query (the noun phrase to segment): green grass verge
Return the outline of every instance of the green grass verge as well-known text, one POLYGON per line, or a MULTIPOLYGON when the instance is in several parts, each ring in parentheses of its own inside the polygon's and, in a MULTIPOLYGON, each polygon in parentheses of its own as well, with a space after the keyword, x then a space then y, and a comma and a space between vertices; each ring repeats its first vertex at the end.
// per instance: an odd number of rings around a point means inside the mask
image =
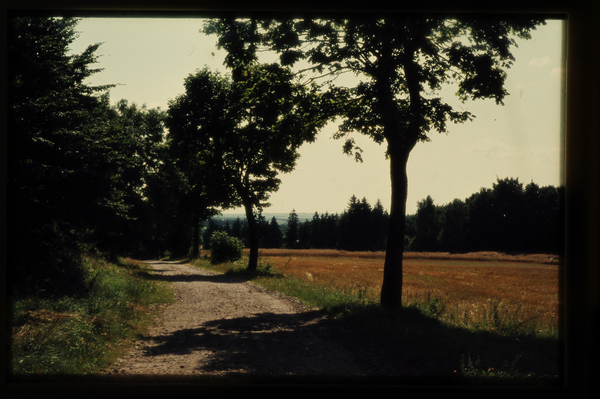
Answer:
POLYGON ((148 279, 148 266, 140 262, 120 259, 117 265, 106 261, 87 257, 83 264, 89 288, 87 295, 77 298, 38 299, 34 297, 11 300, 11 325, 12 329, 8 370, 11 377, 46 374, 86 375, 98 373, 116 359, 147 327, 153 320, 157 307, 152 304, 169 303, 173 301, 173 293, 168 283, 148 279))
POLYGON ((366 300, 363 287, 354 287, 345 291, 316 285, 306 281, 285 276, 272 265, 260 262, 257 272, 248 272, 245 268, 245 260, 212 266, 208 259, 198 259, 191 263, 196 266, 223 273, 229 274, 299 299, 308 307, 321 309, 329 315, 343 323, 349 323, 389 348, 387 355, 401 359, 400 366, 420 375, 447 377, 460 376, 476 384, 517 384, 551 386, 560 385, 562 381, 560 363, 561 344, 556 328, 536 325, 535 320, 523 321, 517 310, 509 310, 499 301, 490 301, 485 318, 474 323, 456 311, 447 308, 441 299, 429 296, 406 300, 402 310, 392 311, 381 308, 378 303, 366 300))

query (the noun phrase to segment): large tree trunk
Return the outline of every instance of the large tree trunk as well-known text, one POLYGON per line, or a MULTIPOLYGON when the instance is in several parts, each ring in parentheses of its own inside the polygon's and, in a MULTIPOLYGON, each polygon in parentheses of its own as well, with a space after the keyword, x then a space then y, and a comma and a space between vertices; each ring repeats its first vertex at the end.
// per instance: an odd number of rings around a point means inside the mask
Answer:
POLYGON ((247 270, 250 271, 257 271, 259 239, 258 224, 254 216, 252 203, 246 203, 244 204, 249 230, 250 252, 247 270))
MULTIPOLYGON (((409 41, 404 44, 403 68, 410 99, 410 115, 407 126, 403 127, 398 124, 397 106, 390 88, 392 73, 384 69, 379 81, 381 82, 380 91, 381 111, 383 118, 384 132, 388 145, 388 153, 390 160, 391 194, 390 221, 382 287, 381 292, 381 307, 400 309, 402 305, 403 260, 406 214, 406 205, 408 190, 407 165, 409 155, 419 139, 420 126, 422 122, 420 93, 422 88, 420 83, 417 64, 414 60, 415 54, 414 44, 409 41)), ((391 44, 387 41, 384 55, 391 57, 391 44)), ((387 59, 381 58, 382 65, 391 64, 387 59)))
POLYGON ((408 181, 406 169, 410 149, 405 149, 401 151, 390 149, 391 201, 389 227, 385 261, 384 265, 383 282, 381 292, 381 306, 388 308, 397 309, 401 308, 402 300, 403 268, 403 259, 406 213, 406 204, 408 189, 408 181))

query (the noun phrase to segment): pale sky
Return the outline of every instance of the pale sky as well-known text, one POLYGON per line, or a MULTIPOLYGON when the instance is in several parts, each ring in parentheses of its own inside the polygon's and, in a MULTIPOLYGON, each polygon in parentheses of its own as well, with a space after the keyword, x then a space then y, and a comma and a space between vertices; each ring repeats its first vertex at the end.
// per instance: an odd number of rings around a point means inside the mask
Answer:
MULTIPOLYGON (((533 180, 538 186, 560 185, 561 44, 562 21, 551 20, 532 32, 532 40, 517 42, 519 47, 512 50, 517 62, 509 69, 505 87, 509 93, 501 107, 492 100, 480 100, 461 104, 450 88, 444 91, 443 100, 476 114, 474 121, 456 125, 448 124, 448 135, 430 132, 431 142, 417 144, 411 153, 408 164, 409 189, 406 213, 415 214, 419 200, 430 194, 436 205, 443 205, 457 198, 464 200, 482 187, 491 188, 498 178, 517 178, 525 185, 533 180)), ((206 65, 212 69, 227 72, 223 64, 225 51, 216 49, 217 36, 206 36, 200 32, 203 19, 125 18, 85 18, 76 26, 80 36, 71 46, 73 53, 81 53, 89 44, 102 43, 96 54, 100 56, 97 64, 91 67, 104 69, 86 81, 90 85, 119 84, 109 92, 113 103, 123 98, 140 105, 167 110, 169 100, 184 93, 183 82, 188 75, 206 65)), ((330 124, 321 130, 315 143, 303 145, 300 150, 301 156, 294 171, 280 175, 282 182, 278 191, 270 196, 271 207, 263 213, 289 213, 293 208, 299 213, 342 213, 351 196, 367 199, 372 206, 379 198, 387 211, 391 200, 389 162, 384 158, 385 145, 377 145, 365 136, 356 133, 352 136, 363 150, 363 163, 356 163, 353 158, 341 153, 343 140, 332 140, 338 124, 330 124)), ((240 208, 223 213, 244 213, 240 208)))

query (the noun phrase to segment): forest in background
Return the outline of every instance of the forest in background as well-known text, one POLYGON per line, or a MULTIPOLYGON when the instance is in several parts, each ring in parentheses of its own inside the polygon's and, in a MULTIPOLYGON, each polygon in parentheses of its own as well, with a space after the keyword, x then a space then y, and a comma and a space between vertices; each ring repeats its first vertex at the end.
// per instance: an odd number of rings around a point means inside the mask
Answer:
MULTIPOLYGON (((443 252, 459 253, 483 251, 562 254, 564 222, 562 218, 564 197, 564 187, 545 186, 540 187, 532 181, 525 186, 516 178, 497 179, 491 188, 482 188, 464 200, 456 199, 445 205, 436 205, 430 195, 419 201, 416 214, 407 215, 404 251, 443 252)), ((350 251, 385 251, 389 215, 378 200, 373 206, 364 197, 361 201, 353 194, 342 214, 314 213, 312 219, 301 221, 294 209, 289 215, 287 221, 279 224, 274 215, 269 221, 259 215, 260 247, 265 248, 326 249, 338 249, 350 251)), ((248 244, 247 224, 244 218, 228 219, 213 216, 203 227, 203 243, 208 243, 208 239, 214 231, 224 231, 248 244)))

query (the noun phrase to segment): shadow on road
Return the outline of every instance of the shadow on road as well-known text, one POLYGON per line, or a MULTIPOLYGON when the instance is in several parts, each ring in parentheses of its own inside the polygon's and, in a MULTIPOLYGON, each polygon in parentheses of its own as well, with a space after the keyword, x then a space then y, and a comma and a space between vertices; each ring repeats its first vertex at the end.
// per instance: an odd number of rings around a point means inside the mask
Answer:
POLYGON ((317 336, 324 323, 321 312, 308 312, 299 314, 285 314, 261 313, 243 317, 206 322, 196 328, 179 330, 171 334, 151 338, 161 343, 147 351, 146 356, 153 356, 167 354, 186 355, 201 351, 208 358, 204 365, 196 366, 199 372, 224 373, 232 373, 275 376, 296 375, 352 375, 358 372, 352 368, 351 359, 340 359, 331 352, 334 343, 325 342, 317 336))
POLYGON ((155 280, 173 282, 202 282, 225 283, 239 283, 248 281, 252 278, 246 278, 234 277, 224 274, 214 275, 180 274, 157 274, 162 273, 169 272, 169 270, 153 269, 154 273, 145 274, 144 278, 151 280, 155 280))
MULTIPOLYGON (((343 320, 328 318, 320 311, 311 311, 295 314, 258 313, 242 317, 209 321, 197 326, 150 338, 159 345, 146 348, 144 357, 166 355, 188 355, 198 351, 205 359, 192 366, 199 373, 257 379, 265 378, 270 382, 301 377, 314 381, 328 380, 355 383, 391 383, 436 385, 443 384, 464 384, 461 367, 470 362, 480 362, 478 369, 512 368, 541 371, 550 375, 557 373, 558 349, 554 340, 532 337, 512 338, 489 332, 473 332, 466 329, 447 326, 415 309, 409 308, 386 316, 379 307, 374 308, 352 313, 343 320)), ((148 274, 148 278, 170 281, 205 281, 221 283, 232 283, 249 280, 235 276, 219 274, 209 276, 148 274)))

